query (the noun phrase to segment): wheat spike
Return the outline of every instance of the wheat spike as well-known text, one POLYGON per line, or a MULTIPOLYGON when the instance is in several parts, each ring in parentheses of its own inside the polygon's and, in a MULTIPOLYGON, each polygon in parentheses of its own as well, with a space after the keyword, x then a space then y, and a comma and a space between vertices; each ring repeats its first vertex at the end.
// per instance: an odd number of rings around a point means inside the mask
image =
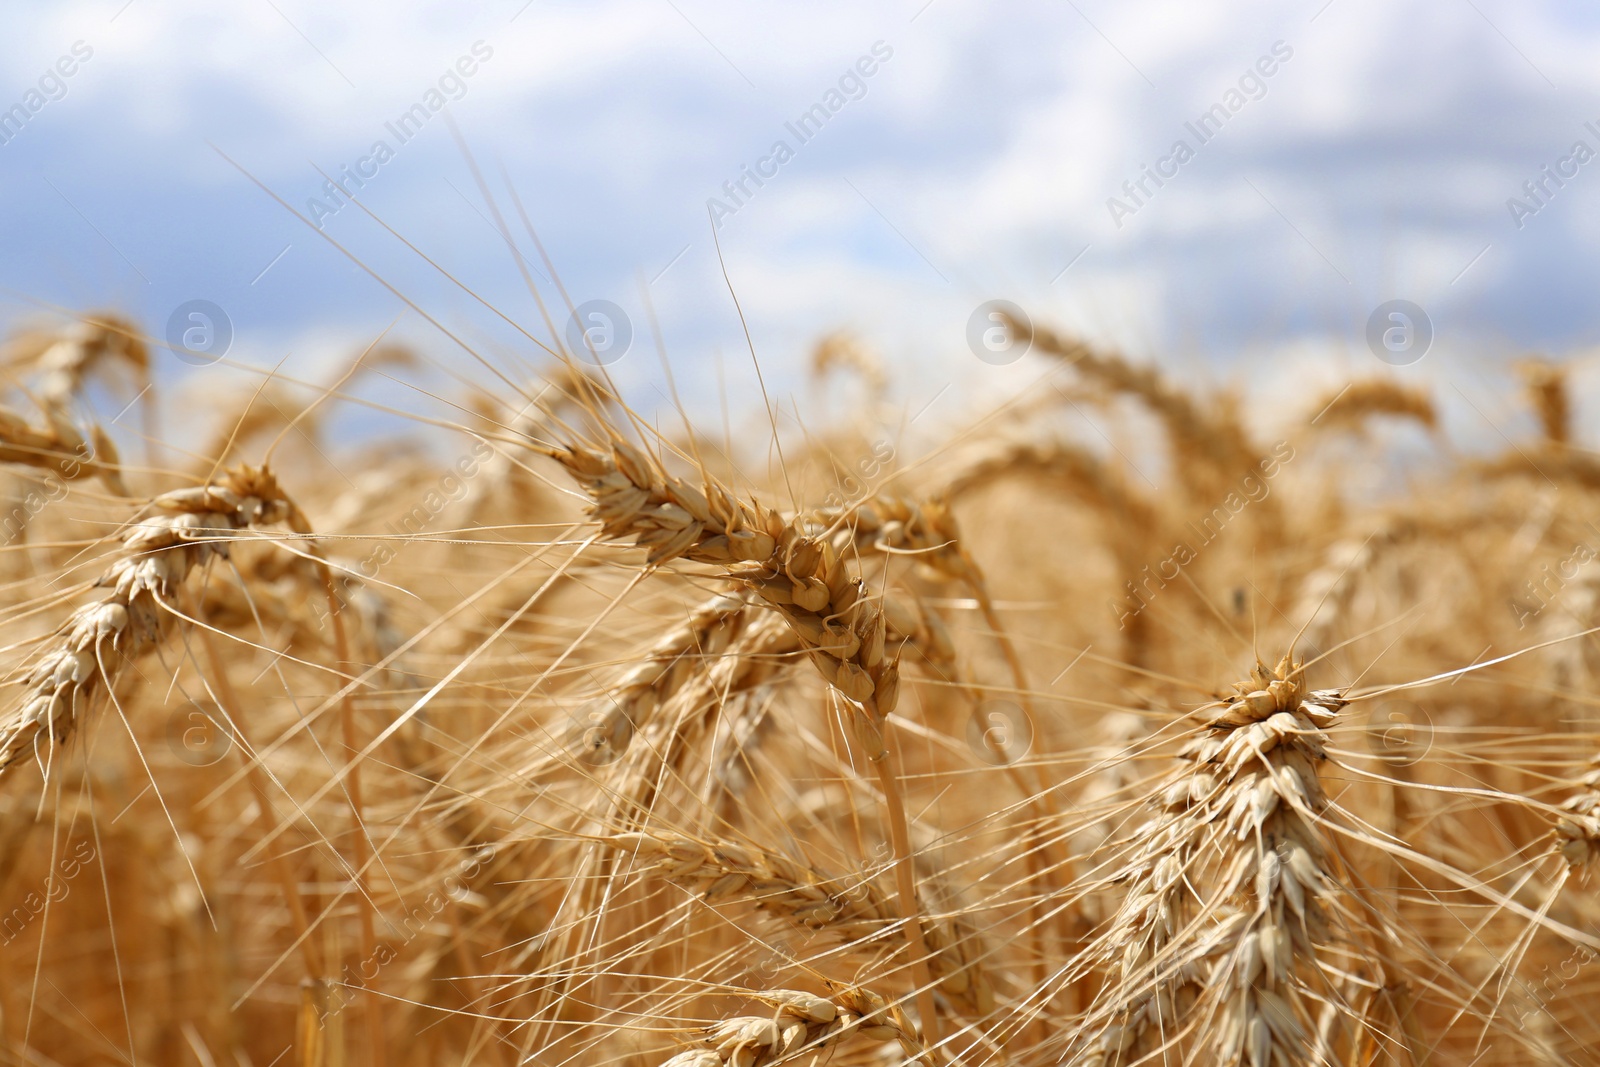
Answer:
POLYGON ((1561 804, 1562 815, 1556 819, 1556 848, 1573 868, 1587 867, 1600 859, 1600 760, 1597 765, 1577 780, 1578 791, 1561 804))
POLYGON ((1153 367, 1137 367, 1119 353, 1100 350, 1083 341, 1064 338, 1048 329, 1024 324, 1007 318, 1008 327, 1016 339, 1029 341, 1042 352, 1066 362, 1083 375, 1117 393, 1136 397, 1153 411, 1169 433, 1175 463, 1185 473, 1184 488, 1211 491, 1219 481, 1223 484, 1250 470, 1262 459, 1236 414, 1228 405, 1218 403, 1210 414, 1153 367))
POLYGON ((40 469, 67 481, 96 475, 114 494, 127 495, 119 473, 117 452, 110 438, 97 427, 92 428, 88 441, 67 421, 60 408, 46 407, 46 426, 31 426, 24 417, 0 407, 0 462, 18 464, 40 469))
MULTIPOLYGON (((818 872, 775 852, 729 841, 704 843, 682 836, 645 831, 608 835, 604 843, 631 856, 651 873, 692 890, 710 904, 742 898, 768 914, 800 926, 824 930, 852 943, 877 938, 900 918, 870 879, 848 881, 818 872)), ((966 923, 934 921, 924 925, 924 935, 933 954, 932 967, 942 990, 972 1016, 986 1016, 994 1007, 994 991, 978 960, 982 953, 975 932, 966 923)))
POLYGON ((1557 448, 1571 444, 1571 400, 1566 367, 1545 360, 1529 359, 1521 362, 1517 367, 1540 423, 1545 445, 1557 448))
POLYGON ((149 352, 142 335, 131 321, 113 313, 102 312, 73 324, 62 332, 39 356, 36 368, 45 375, 41 394, 47 403, 63 405, 80 393, 87 378, 106 365, 119 363, 128 367, 140 383, 148 382, 150 371, 149 352))
POLYGON ((878 355, 853 335, 843 331, 832 333, 821 339, 813 349, 810 361, 810 374, 814 380, 821 381, 835 370, 846 371, 855 374, 866 385, 870 398, 880 400, 888 388, 888 376, 878 355))
MULTIPOLYGON (((1092 951, 1108 962, 1112 977, 1093 1014, 1100 1031, 1079 1055, 1083 1063, 1126 1063, 1172 1045, 1201 1050, 1208 1061, 1256 1066, 1309 1063, 1324 989, 1343 974, 1364 973, 1386 986, 1385 968, 1376 950, 1336 930, 1336 923, 1358 917, 1339 897, 1344 894, 1321 823, 1328 802, 1317 771, 1344 700, 1337 691, 1305 692, 1299 666, 1286 659, 1274 670, 1259 665, 1251 682, 1237 686, 1238 696, 1200 710, 1206 724, 1180 751, 1184 766, 1167 780, 1123 863, 1127 887, 1112 927, 1092 951)), ((1408 1026, 1408 1012, 1393 1020, 1355 1020, 1356 1026, 1408 1026)))
POLYGON ((76 610, 44 651, 27 676, 22 700, 0 729, 0 772, 36 748, 40 735, 60 745, 112 684, 122 660, 130 661, 163 638, 173 617, 178 591, 191 571, 213 556, 227 558, 229 541, 240 530, 287 523, 296 533, 308 530, 301 515, 268 471, 240 467, 213 484, 168 492, 151 500, 144 513, 124 531, 116 558, 94 584, 112 589, 111 595, 76 610))
POLYGON ((772 990, 758 997, 774 1009, 770 1016, 734 1016, 706 1028, 701 1048, 686 1050, 665 1061, 662 1067, 769 1067, 810 1055, 825 1055, 851 1038, 898 1043, 907 1057, 920 1058, 932 1056, 903 1012, 871 990, 853 987, 835 990, 831 999, 793 990, 772 990))
POLYGON ((945 493, 953 499, 1000 476, 1037 475, 1054 479, 1096 510, 1117 522, 1122 528, 1151 530, 1157 525, 1156 508, 1090 450, 1066 441, 1020 441, 994 446, 968 459, 959 466, 946 484, 945 493))
POLYGON ((1334 390, 1310 407, 1309 423, 1318 429, 1357 428, 1369 417, 1380 415, 1412 419, 1431 431, 1437 429, 1437 412, 1430 396, 1420 388, 1384 378, 1377 378, 1354 382, 1334 390))
POLYGON ((802 526, 757 503, 742 501, 710 479, 700 491, 664 471, 653 459, 619 439, 606 450, 577 444, 548 450, 592 497, 591 513, 608 539, 627 539, 647 551, 646 562, 654 567, 678 558, 715 565, 782 615, 800 639, 823 678, 863 711, 852 719, 866 759, 876 762, 885 757, 881 722, 895 704, 899 689, 897 663, 885 654, 883 616, 831 544, 806 535, 802 526))

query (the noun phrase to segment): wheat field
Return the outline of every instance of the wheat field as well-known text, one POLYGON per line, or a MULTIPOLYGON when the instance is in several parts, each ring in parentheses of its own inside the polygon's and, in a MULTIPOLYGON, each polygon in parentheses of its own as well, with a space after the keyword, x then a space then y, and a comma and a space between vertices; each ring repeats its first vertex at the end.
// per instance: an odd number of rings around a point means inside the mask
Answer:
POLYGON ((291 1065, 1094 1065, 1600 1064, 1599 764, 1600 461, 1579 443, 1570 377, 1554 362, 1522 365, 1531 434, 1481 456, 1453 446, 1429 390, 1398 373, 1351 379, 1266 421, 1245 396, 1019 320, 1008 327, 1047 384, 943 426, 932 448, 875 435, 893 372, 848 334, 824 336, 811 358, 817 409, 803 432, 773 433, 772 401, 751 390, 722 427, 673 422, 575 353, 528 342, 526 377, 491 377, 402 413, 403 440, 338 433, 362 379, 406 374, 429 354, 376 344, 310 386, 265 371, 194 409, 151 369, 166 355, 147 323, 93 310, 14 329, 1 427, 5 689, 0 701, 0 1062, 291 1065), (1391 492, 1370 488, 1399 433, 1427 457, 1391 492), (1077 432, 1076 407, 1114 429, 1106 439, 1077 432))

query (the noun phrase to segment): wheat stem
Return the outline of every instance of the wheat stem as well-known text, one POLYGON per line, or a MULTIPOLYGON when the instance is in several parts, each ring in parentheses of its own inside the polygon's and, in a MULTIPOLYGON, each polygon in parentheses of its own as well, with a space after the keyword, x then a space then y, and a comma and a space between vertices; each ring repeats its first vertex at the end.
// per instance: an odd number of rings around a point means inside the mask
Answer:
POLYGON ((894 861, 894 876, 902 914, 905 918, 912 976, 919 1014, 927 1041, 934 1046, 941 1044, 940 1028, 933 995, 933 981, 928 966, 929 955, 924 935, 922 918, 916 890, 909 831, 900 790, 893 764, 897 758, 897 744, 888 754, 874 764, 884 795, 894 861))
MULTIPOLYGON (((374 920, 377 905, 370 894, 366 873, 372 857, 365 816, 359 755, 360 747, 349 686, 341 686, 338 703, 342 740, 351 762, 346 784, 354 823, 354 852, 352 876, 359 898, 361 948, 364 959, 375 959, 377 943, 374 920)), ((321 577, 335 643, 335 668, 341 678, 351 665, 349 641, 342 614, 342 607, 334 587, 332 572, 324 560, 318 558, 316 564, 321 577)), ((387 1056, 381 1017, 381 1003, 375 989, 367 989, 363 1007, 371 1064, 375 1067, 385 1067, 387 1056)))
MULTIPOLYGON (((308 979, 318 979, 324 972, 315 941, 311 936, 308 914, 298 883, 283 849, 274 840, 269 846, 269 860, 289 913, 308 979)), ((210 629, 202 626, 195 629, 212 671, 207 680, 232 728, 240 734, 241 741, 248 742, 243 733, 245 719, 225 663, 220 654, 210 629)), ((255 802, 256 818, 264 840, 269 839, 274 830, 266 777, 257 759, 245 743, 238 745, 247 781, 255 802)))

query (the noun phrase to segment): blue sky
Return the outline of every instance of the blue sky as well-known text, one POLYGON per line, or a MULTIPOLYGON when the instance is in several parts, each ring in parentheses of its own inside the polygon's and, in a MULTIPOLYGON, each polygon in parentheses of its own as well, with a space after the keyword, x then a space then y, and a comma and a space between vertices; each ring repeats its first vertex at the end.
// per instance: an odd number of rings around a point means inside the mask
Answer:
MULTIPOLYGON (((1009 299, 1040 320, 1213 376, 1295 382, 1312 373, 1381 369, 1362 340, 1371 309, 1394 297, 1419 303, 1433 320, 1436 344, 1417 374, 1494 366, 1530 350, 1580 354, 1600 339, 1592 295, 1600 274, 1600 159, 1584 165, 1536 205, 1522 190, 1581 141, 1600 147, 1600 18, 1589 5, 1478 0, 1294 2, 822 3, 779 6, 684 0, 312 4, 309 0, 115 0, 104 4, 10 4, 0 19, 0 110, 22 103, 77 42, 93 51, 0 150, 0 298, 12 323, 50 308, 123 307, 159 335, 174 307, 196 297, 219 304, 235 325, 234 358, 311 375, 400 316, 399 333, 464 372, 469 359, 323 238, 333 238, 474 347, 526 354, 529 344, 351 205, 310 228, 240 173, 245 170, 304 216, 328 172, 355 165, 382 138, 395 149, 358 194, 360 202, 529 332, 545 332, 443 111, 401 145, 386 126, 447 80, 448 112, 527 256, 533 255, 510 201, 514 187, 574 301, 613 300, 634 320, 635 346, 612 370, 641 387, 659 378, 645 294, 686 391, 708 396, 717 359, 748 377, 749 354, 713 248, 708 201, 785 139, 794 153, 715 233, 773 388, 800 390, 807 348, 824 331, 851 328, 885 355, 909 404, 954 382, 957 393, 1016 387, 1033 371, 978 362, 964 343, 966 320, 984 300, 1009 299), (1118 220, 1107 203, 1186 136, 1196 147, 1174 176, 1118 220), (1288 54, 1202 146, 1185 127, 1228 96, 1275 48, 1288 54), (875 47, 890 54, 836 98, 844 103, 804 145, 785 126, 836 89, 875 47), (480 41, 472 75, 451 74, 480 41), (1539 208, 1513 220, 1509 197, 1539 208)), ((168 359, 170 377, 199 373, 168 359)))

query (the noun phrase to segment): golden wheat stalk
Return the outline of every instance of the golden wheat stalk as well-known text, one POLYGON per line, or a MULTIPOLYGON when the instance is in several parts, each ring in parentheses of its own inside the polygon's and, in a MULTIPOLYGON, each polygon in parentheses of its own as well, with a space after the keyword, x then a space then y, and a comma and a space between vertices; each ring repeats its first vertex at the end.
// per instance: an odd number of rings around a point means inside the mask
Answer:
POLYGON ((606 450, 579 444, 546 449, 592 497, 591 513, 608 539, 628 539, 647 551, 646 563, 654 568, 677 558, 714 565, 781 614, 798 636, 823 678, 861 711, 852 717, 865 757, 876 764, 887 756, 882 735, 883 721, 895 704, 899 689, 897 663, 886 655, 882 613, 830 543, 805 535, 802 526, 757 503, 743 502, 708 476, 702 491, 665 472, 655 460, 617 438, 606 450))
POLYGON ((46 426, 34 426, 12 411, 0 407, 0 463, 12 463, 43 470, 67 482, 91 476, 99 477, 113 493, 127 495, 121 479, 116 448, 109 437, 98 427, 91 427, 89 440, 85 440, 58 409, 46 407, 46 426))
POLYGON ((1262 1066, 1311 1062, 1326 988, 1353 974, 1381 988, 1394 1011, 1390 1018, 1346 1018, 1357 1032, 1376 1027, 1414 1056, 1421 1050, 1408 1004, 1377 945, 1363 943, 1372 915, 1343 901, 1350 891, 1340 880, 1323 827, 1328 801, 1317 773, 1344 698, 1336 691, 1305 692, 1300 666, 1286 659, 1274 670, 1258 665, 1252 682, 1238 685, 1238 697, 1202 709, 1206 724, 1179 752, 1184 763, 1151 804, 1152 819, 1136 833, 1118 876, 1126 885, 1116 918, 1091 951, 1111 973, 1092 1016, 1099 1032, 1079 1053, 1083 1062, 1108 1064, 1187 1049, 1211 1062, 1262 1066))
POLYGON ((1557 448, 1571 444, 1572 405, 1566 367, 1543 360, 1529 359, 1521 362, 1517 368, 1521 375, 1529 398, 1539 419, 1545 445, 1557 448))
POLYGON ((898 661, 887 654, 884 614, 829 541, 807 536, 802 526, 755 502, 744 502, 704 472, 702 491, 667 473, 660 464, 613 433, 609 447, 577 443, 543 447, 591 497, 591 515, 608 539, 628 539, 647 551, 647 565, 654 567, 678 558, 715 565, 727 576, 752 591, 786 620, 827 682, 846 700, 861 755, 874 766, 882 783, 896 862, 895 869, 922 1023, 933 1043, 937 1044, 937 1022, 910 859, 910 840, 901 792, 883 733, 899 694, 898 661))
POLYGON ((113 313, 101 312, 70 325, 52 337, 38 354, 35 367, 43 376, 41 395, 49 406, 62 406, 81 393, 88 378, 109 364, 125 364, 140 385, 148 386, 150 378, 149 350, 140 331, 131 321, 113 313))
POLYGON ((812 349, 809 368, 811 378, 816 382, 822 382, 834 370, 848 372, 858 377, 865 387, 870 398, 875 401, 881 400, 888 389, 889 379, 879 356, 856 337, 845 331, 837 331, 822 338, 812 349))
POLYGON ((957 465, 945 483, 944 493, 954 499, 998 478, 1034 474, 1055 480, 1097 511, 1115 519, 1120 527, 1129 531, 1155 529, 1158 523, 1157 507, 1131 487, 1125 479, 1088 448, 1066 441, 1014 441, 995 444, 973 454, 957 465))
MULTIPOLYGON (((730 841, 701 842, 684 836, 647 831, 634 831, 602 837, 607 845, 634 858, 636 864, 658 877, 692 890, 709 904, 743 899, 765 913, 792 924, 829 933, 854 944, 879 938, 901 919, 869 878, 849 880, 825 874, 774 851, 730 841)), ((924 935, 933 954, 931 965, 940 987, 968 1016, 985 1017, 994 1007, 994 990, 979 961, 983 951, 971 926, 963 921, 933 919, 924 923, 924 935)))
POLYGON ((574 715, 584 726, 581 757, 604 766, 629 749, 635 733, 652 722, 656 712, 678 693, 702 677, 727 651, 730 643, 746 628, 751 605, 746 596, 721 594, 693 608, 686 620, 646 648, 635 664, 603 694, 585 703, 574 715))
POLYGON ((1422 388, 1383 378, 1353 382, 1328 393, 1310 407, 1309 424, 1319 430, 1360 427, 1368 418, 1380 415, 1414 420, 1431 431, 1437 429, 1437 413, 1431 396, 1422 388))
POLYGON ((1207 411, 1185 392, 1175 386, 1157 368, 1136 366, 1120 353, 1104 351, 1080 340, 1065 338, 1046 328, 1027 324, 1006 316, 1006 322, 1013 337, 1071 365, 1080 374, 1114 392, 1137 398, 1159 418, 1170 436, 1175 465, 1181 474, 1180 485, 1190 492, 1210 493, 1217 484, 1231 481, 1255 467, 1262 460, 1232 405, 1218 401, 1207 411))
POLYGON ((926 1059, 933 1057, 904 1013, 872 990, 850 987, 835 990, 831 999, 793 990, 772 990, 757 996, 774 1010, 770 1016, 734 1016, 707 1027, 702 1042, 705 1047, 687 1050, 668 1059, 661 1067, 770 1067, 804 1057, 827 1056, 838 1046, 853 1038, 898 1043, 907 1057, 926 1059))
POLYGON ((171 491, 152 499, 142 516, 126 527, 114 560, 94 585, 113 589, 108 597, 76 609, 30 670, 19 705, 0 726, 0 773, 25 754, 36 753, 40 736, 64 744, 77 724, 110 689, 122 665, 161 641, 176 610, 178 591, 192 570, 214 557, 227 558, 229 541, 242 530, 286 524, 297 533, 308 531, 303 518, 269 471, 242 467, 227 473, 215 484, 171 491))

